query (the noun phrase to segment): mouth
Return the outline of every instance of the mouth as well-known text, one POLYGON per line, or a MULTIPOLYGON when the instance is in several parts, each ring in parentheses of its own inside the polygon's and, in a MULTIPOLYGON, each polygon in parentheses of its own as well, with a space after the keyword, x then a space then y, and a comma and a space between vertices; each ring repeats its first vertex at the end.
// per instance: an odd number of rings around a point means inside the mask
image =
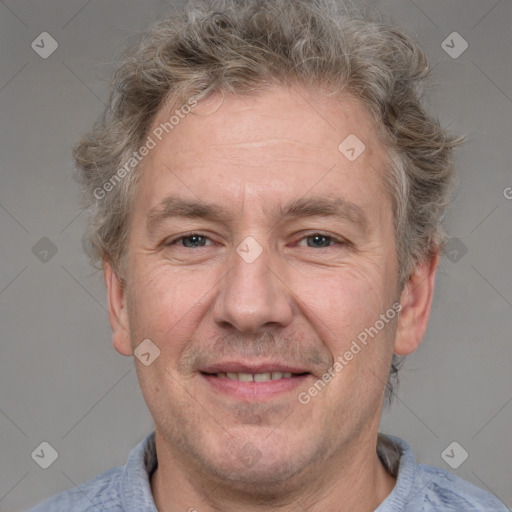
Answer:
POLYGON ((295 373, 291 372, 271 371, 266 372, 253 373, 241 372, 218 372, 214 373, 202 372, 201 373, 206 376, 221 378, 225 378, 236 381, 245 382, 265 382, 283 379, 288 379, 303 376, 308 374, 308 372, 295 373))
POLYGON ((201 369, 199 373, 213 391, 239 399, 247 401, 261 401, 289 392, 305 382, 312 374, 307 369, 290 367, 282 364, 273 364, 253 366, 235 363, 225 363, 201 369))
POLYGON ((214 373, 200 372, 204 375, 211 377, 226 378, 232 380, 236 380, 240 382, 267 382, 272 380, 291 379, 297 377, 301 377, 308 374, 308 372, 295 373, 291 372, 272 372, 252 373, 230 372, 220 372, 214 373))

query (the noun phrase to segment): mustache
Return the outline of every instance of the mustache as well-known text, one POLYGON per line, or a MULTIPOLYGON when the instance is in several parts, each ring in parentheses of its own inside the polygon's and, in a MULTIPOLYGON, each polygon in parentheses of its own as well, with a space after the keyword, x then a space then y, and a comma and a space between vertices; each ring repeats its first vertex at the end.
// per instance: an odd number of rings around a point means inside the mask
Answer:
POLYGON ((268 332, 255 335, 230 334, 217 337, 211 341, 199 340, 191 342, 183 351, 178 364, 178 371, 185 373, 196 371, 200 368, 227 359, 241 359, 254 361, 261 360, 281 361, 293 366, 305 367, 312 373, 322 373, 334 363, 333 355, 317 340, 305 340, 295 335, 286 335, 268 332))

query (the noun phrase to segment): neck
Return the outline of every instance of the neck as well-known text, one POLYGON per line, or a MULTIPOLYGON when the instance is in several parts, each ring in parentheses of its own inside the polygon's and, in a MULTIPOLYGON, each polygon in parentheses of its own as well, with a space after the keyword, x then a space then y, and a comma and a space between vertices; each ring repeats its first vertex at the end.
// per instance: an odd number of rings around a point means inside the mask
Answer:
POLYGON ((291 481, 279 483, 276 489, 270 490, 249 489, 244 491, 235 488, 225 481, 218 481, 210 475, 202 473, 198 467, 191 467, 189 460, 183 460, 156 430, 155 438, 159 464, 151 479, 151 488, 156 506, 159 512, 173 512, 184 510, 195 512, 216 512, 229 510, 231 512, 262 512, 270 510, 274 512, 289 512, 299 510, 310 512, 346 512, 356 510, 363 512, 373 512, 393 489, 396 480, 383 466, 376 452, 377 433, 367 442, 359 438, 352 446, 343 448, 343 454, 335 454, 296 476, 291 481))

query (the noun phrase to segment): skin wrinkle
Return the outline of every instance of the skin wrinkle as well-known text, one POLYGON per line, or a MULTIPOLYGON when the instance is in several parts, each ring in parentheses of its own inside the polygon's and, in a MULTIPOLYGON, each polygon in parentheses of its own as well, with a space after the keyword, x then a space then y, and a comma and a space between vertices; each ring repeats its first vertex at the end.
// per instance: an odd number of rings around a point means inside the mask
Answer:
MULTIPOLYGON (((356 235, 354 242, 362 242, 359 236, 368 238, 369 224, 367 216, 362 208, 344 198, 328 198, 310 196, 294 200, 283 206, 264 208, 266 216, 280 219, 275 225, 276 231, 279 224, 300 221, 305 218, 319 217, 347 224, 353 239, 356 235)), ((160 203, 149 211, 146 223, 146 231, 155 239, 160 232, 164 232, 167 224, 181 222, 194 221, 199 219, 216 224, 220 224, 228 230, 229 223, 233 223, 236 218, 223 208, 210 203, 185 200, 176 196, 168 195, 160 203)))
POLYGON ((396 342, 398 318, 388 324, 306 407, 298 402, 297 394, 311 386, 366 326, 370 326, 399 298, 396 289, 396 254, 391 203, 377 169, 382 169, 387 157, 376 145, 371 117, 355 103, 333 101, 322 115, 335 117, 342 111, 346 124, 344 131, 365 133, 365 145, 374 148, 352 163, 337 151, 338 137, 320 118, 304 123, 303 99, 280 88, 250 100, 230 96, 211 117, 188 117, 146 158, 133 211, 133 228, 129 237, 128 280, 120 310, 121 324, 130 327, 130 337, 121 329, 113 336, 116 349, 128 355, 146 337, 159 347, 161 354, 151 366, 136 365, 142 392, 155 422, 159 466, 151 482, 156 505, 163 512, 169 511, 168 502, 184 509, 205 498, 203 489, 216 489, 203 504, 202 510, 292 511, 300 501, 308 512, 333 509, 342 499, 347 510, 374 510, 392 488, 395 480, 383 469, 375 449, 385 384, 394 347, 404 351, 396 342), (232 357, 259 360, 266 357, 306 365, 312 373, 304 387, 265 403, 231 399, 209 389, 198 372, 202 365, 232 357), (309 196, 344 197, 365 209, 371 229, 352 240, 354 246, 306 247, 303 236, 317 231, 341 238, 352 230, 350 224, 320 217, 297 219, 284 224, 273 217, 286 201, 309 196), (149 211, 171 192, 181 197, 224 205, 232 213, 224 226, 195 218, 180 225, 170 222, 158 236, 150 236, 144 227, 149 211), (218 151, 223 144, 240 143, 240 131, 247 137, 246 162, 261 163, 259 171, 230 162, 230 150, 218 151), (161 243, 181 233, 203 232, 215 243, 194 249, 161 243), (254 236, 264 252, 249 265, 234 250, 246 236, 254 236), (261 161, 262 134, 272 140, 292 140, 279 146, 282 156, 271 165, 261 161), (245 467, 239 452, 249 441, 263 455, 253 467, 245 467), (296 152, 307 151, 304 165, 284 164, 300 160, 296 152), (180 176, 165 171, 164 162, 180 168, 180 176), (333 172, 321 174, 335 157, 337 164, 333 172), (311 141, 307 150, 299 141, 311 141))

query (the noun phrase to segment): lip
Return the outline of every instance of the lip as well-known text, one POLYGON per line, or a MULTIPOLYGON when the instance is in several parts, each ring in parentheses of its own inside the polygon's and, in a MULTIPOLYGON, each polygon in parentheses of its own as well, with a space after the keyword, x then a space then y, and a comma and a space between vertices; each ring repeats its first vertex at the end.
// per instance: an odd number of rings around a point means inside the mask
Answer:
POLYGON ((200 376, 214 392, 229 396, 229 397, 245 401, 265 401, 280 395, 282 396, 296 389, 300 386, 304 386, 305 381, 311 377, 310 373, 293 376, 289 378, 285 378, 263 382, 244 382, 230 379, 227 377, 218 377, 212 374, 204 373, 199 373, 200 376))
POLYGON ((288 365, 285 363, 275 362, 271 362, 256 364, 232 361, 227 361, 225 362, 217 363, 200 368, 200 372, 210 374, 221 373, 225 373, 229 372, 234 373, 249 373, 253 374, 271 372, 288 372, 296 374, 310 373, 308 369, 301 367, 288 365))

